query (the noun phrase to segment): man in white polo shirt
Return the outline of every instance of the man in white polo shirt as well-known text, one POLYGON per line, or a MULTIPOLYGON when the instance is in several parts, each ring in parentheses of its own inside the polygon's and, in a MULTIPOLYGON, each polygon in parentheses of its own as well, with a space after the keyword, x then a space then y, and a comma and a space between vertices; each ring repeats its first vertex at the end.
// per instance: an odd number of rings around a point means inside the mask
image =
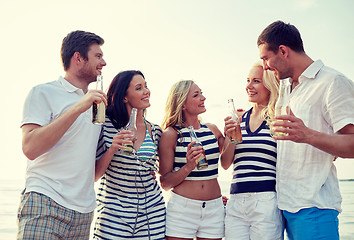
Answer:
POLYGON ((95 206, 94 177, 95 157, 98 139, 102 127, 92 124, 92 104, 103 102, 107 104, 107 98, 104 92, 96 90, 88 90, 89 83, 94 82, 106 64, 100 46, 105 42, 102 38, 93 33, 82 31, 75 31, 68 34, 63 40, 61 48, 61 57, 66 75, 55 81, 35 86, 30 92, 24 104, 23 119, 21 125, 23 135, 22 142, 22 149, 27 158, 26 187, 21 197, 21 201, 18 212, 18 239, 88 239, 95 206))
POLYGON ((278 197, 278 206, 283 212, 286 222, 286 228, 289 238, 305 240, 325 239, 332 240, 339 239, 338 224, 338 215, 341 210, 341 198, 334 160, 338 157, 349 158, 354 156, 354 83, 339 72, 324 65, 321 60, 313 61, 305 52, 300 34, 295 26, 280 21, 276 21, 265 28, 258 38, 257 43, 265 69, 272 70, 279 79, 292 78, 292 89, 290 99, 290 115, 277 117, 276 119, 286 121, 277 121, 272 123, 272 127, 275 132, 286 132, 288 136, 274 137, 278 141, 276 190, 278 197))

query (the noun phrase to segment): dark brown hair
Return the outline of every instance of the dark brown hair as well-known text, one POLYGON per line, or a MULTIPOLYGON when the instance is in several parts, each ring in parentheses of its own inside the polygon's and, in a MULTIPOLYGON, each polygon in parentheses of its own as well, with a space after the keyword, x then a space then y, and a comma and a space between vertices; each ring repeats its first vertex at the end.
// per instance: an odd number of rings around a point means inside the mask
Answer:
POLYGON ((86 60, 88 59, 88 53, 89 49, 92 44, 96 44, 100 45, 100 46, 104 44, 104 40, 100 37, 94 33, 79 30, 71 32, 63 39, 61 49, 61 57, 64 69, 66 71, 69 69, 70 65, 70 61, 75 52, 79 52, 82 57, 86 60))
POLYGON ((268 45, 268 50, 272 51, 276 54, 278 51, 280 45, 284 45, 290 48, 294 51, 299 53, 304 52, 303 41, 302 41, 300 33, 297 28, 289 23, 287 24, 282 21, 276 21, 267 26, 262 32, 259 36, 257 41, 257 45, 266 44, 268 45))

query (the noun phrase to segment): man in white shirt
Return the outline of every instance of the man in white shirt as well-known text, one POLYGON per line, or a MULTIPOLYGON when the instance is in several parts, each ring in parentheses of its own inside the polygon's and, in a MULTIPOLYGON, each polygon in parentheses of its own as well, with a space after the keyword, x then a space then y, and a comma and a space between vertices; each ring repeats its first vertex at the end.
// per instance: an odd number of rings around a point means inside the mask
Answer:
POLYGON ((313 61, 305 52, 300 34, 295 26, 280 21, 276 21, 265 28, 258 38, 257 43, 265 69, 272 70, 279 79, 292 78, 292 90, 290 98, 290 114, 277 117, 276 119, 286 121, 276 121, 271 124, 274 132, 286 132, 289 135, 273 137, 278 140, 277 167, 277 180, 276 187, 278 198, 278 206, 283 212, 286 222, 286 229, 290 239, 328 239, 332 240, 339 239, 338 224, 338 215, 341 210, 341 198, 335 166, 333 162, 337 157, 348 158, 354 157, 354 83, 339 72, 324 65, 321 60, 313 61))
POLYGON ((21 124, 22 132, 22 149, 27 158, 26 187, 21 197, 21 201, 18 212, 18 239, 88 239, 91 224, 95 207, 94 174, 96 149, 101 127, 92 123, 92 104, 103 102, 107 105, 107 98, 104 92, 97 90, 88 90, 89 83, 94 82, 106 64, 100 46, 105 42, 102 38, 93 33, 82 31, 75 31, 68 34, 63 40, 61 48, 61 56, 65 72, 65 78, 61 77, 56 81, 45 83, 34 87, 29 94, 24 104, 23 119, 21 124))

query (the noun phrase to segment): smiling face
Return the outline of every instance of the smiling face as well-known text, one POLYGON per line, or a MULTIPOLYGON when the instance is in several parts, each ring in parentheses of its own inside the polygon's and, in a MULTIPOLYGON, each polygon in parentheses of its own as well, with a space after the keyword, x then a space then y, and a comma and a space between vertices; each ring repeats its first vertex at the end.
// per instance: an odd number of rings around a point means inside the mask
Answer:
POLYGON ((126 95, 123 100, 125 103, 127 107, 127 109, 133 108, 137 108, 139 110, 148 108, 150 105, 149 98, 150 100, 150 91, 147 86, 147 84, 143 76, 137 74, 133 76, 133 77, 126 92, 126 95))
POLYGON ((277 54, 272 51, 268 49, 268 45, 266 43, 264 44, 259 45, 260 59, 262 59, 264 67, 265 70, 269 70, 273 72, 275 76, 279 79, 284 79, 293 76, 293 72, 289 66, 286 60, 287 54, 287 50, 285 46, 281 45, 279 48, 277 54))
POLYGON ((263 82, 263 68, 258 66, 256 66, 250 69, 249 75, 247 79, 246 91, 248 95, 248 98, 249 102, 256 103, 254 104, 266 106, 267 105, 269 100, 270 92, 265 86, 263 82))
POLYGON ((102 74, 102 69, 106 64, 106 63, 103 58, 103 53, 99 45, 97 44, 92 44, 88 52, 87 56, 88 56, 87 60, 83 60, 84 62, 78 73, 81 79, 86 79, 88 83, 90 83, 96 81, 97 77, 97 76, 102 74))
POLYGON ((204 103, 206 99, 203 95, 201 90, 194 82, 191 86, 187 96, 187 98, 184 104, 182 109, 184 113, 184 114, 197 115, 202 113, 206 111, 206 109, 204 103))

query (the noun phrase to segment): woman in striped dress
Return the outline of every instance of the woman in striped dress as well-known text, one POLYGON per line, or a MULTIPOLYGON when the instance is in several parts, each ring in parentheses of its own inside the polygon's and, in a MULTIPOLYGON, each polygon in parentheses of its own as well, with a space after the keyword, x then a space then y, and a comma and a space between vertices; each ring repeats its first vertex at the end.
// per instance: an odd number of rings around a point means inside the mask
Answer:
POLYGON ((144 117, 145 109, 150 106, 150 93, 143 75, 140 71, 125 71, 118 74, 113 80, 108 91, 108 103, 106 113, 106 119, 98 145, 96 167, 96 181, 101 178, 98 195, 98 216, 95 224, 94 239, 165 239, 165 205, 161 189, 156 180, 154 172, 158 169, 158 161, 157 150, 161 134, 161 129, 158 125, 148 122, 144 117), (136 119, 137 133, 133 146, 133 155, 126 155, 121 152, 124 143, 129 143, 128 139, 134 138, 131 132, 123 129, 128 123, 132 108, 137 108, 137 115, 136 119))
MULTIPOLYGON (((251 69, 247 81, 246 89, 250 103, 254 106, 244 113, 242 117, 241 127, 243 142, 235 145, 231 143, 228 136, 226 137, 223 151, 221 155, 221 164, 224 169, 228 169, 233 162, 233 176, 231 184, 230 197, 226 205, 225 235, 226 239, 230 239, 247 240, 251 239, 274 240, 283 239, 283 231, 284 233, 282 213, 277 207, 275 187, 276 177, 276 141, 271 137, 269 128, 267 122, 274 117, 274 109, 278 94, 278 82, 271 71, 263 69, 262 63, 257 63, 251 69)), ((229 132, 234 128, 236 123, 229 116, 225 120, 225 135, 229 136, 229 132)))
POLYGON ((163 123, 164 131, 161 137, 159 152, 160 158, 160 167, 159 172, 161 176, 160 180, 162 187, 166 190, 172 189, 171 196, 167 206, 166 223, 166 239, 199 239, 221 239, 224 235, 224 207, 220 188, 217 179, 219 154, 223 144, 224 138, 222 134, 214 124, 204 124, 199 121, 198 115, 206 111, 204 104, 205 98, 202 93, 200 88, 191 80, 177 82, 171 89, 166 105, 166 111, 163 123), (192 147, 195 142, 191 142, 188 129, 188 126, 193 126, 195 130, 197 137, 201 142, 204 148, 198 147, 192 147), (200 170, 196 168, 196 161, 201 155, 204 149, 208 164, 208 168, 200 170))

